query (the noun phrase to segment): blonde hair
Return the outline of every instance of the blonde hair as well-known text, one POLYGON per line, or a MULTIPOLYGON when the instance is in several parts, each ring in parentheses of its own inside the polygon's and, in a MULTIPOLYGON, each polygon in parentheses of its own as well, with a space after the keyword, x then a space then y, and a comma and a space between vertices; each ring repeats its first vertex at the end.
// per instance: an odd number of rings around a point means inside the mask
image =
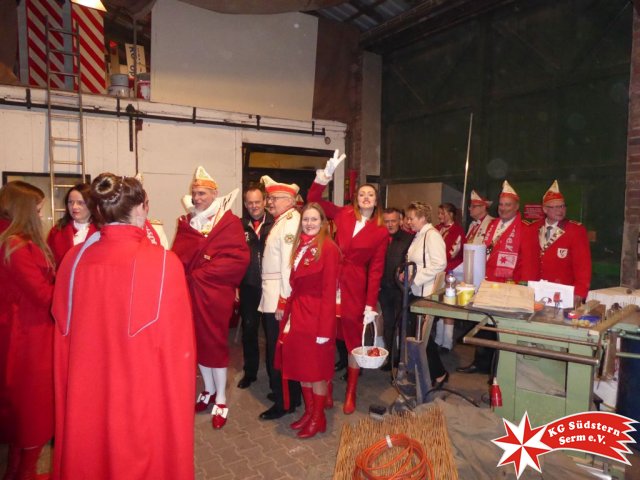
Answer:
POLYGON ((407 214, 410 211, 414 211, 417 217, 425 218, 428 223, 432 223, 432 209, 430 205, 422 202, 415 201, 410 203, 408 207, 405 210, 407 214))
POLYGON ((352 200, 352 205, 354 210, 355 216, 357 221, 361 221, 362 215, 358 203, 358 194, 360 190, 364 187, 369 187, 374 190, 375 195, 376 205, 372 214, 372 219, 375 218, 377 226, 384 226, 384 220, 382 214, 382 209, 378 207, 379 195, 378 191, 373 184, 366 183, 359 186, 352 200))
POLYGON ((307 210, 314 209, 320 214, 321 222, 320 230, 315 239, 316 245, 316 250, 314 254, 314 260, 317 261, 320 257, 323 245, 327 239, 331 241, 329 230, 328 218, 319 203, 312 202, 305 205, 301 210, 300 221, 293 245, 290 261, 290 265, 293 266, 297 255, 298 248, 301 242, 302 224, 302 217, 307 210))
POLYGON ((5 246, 4 262, 8 264, 12 253, 30 241, 34 243, 43 252, 49 266, 53 267, 53 256, 45 240, 42 223, 37 210, 37 205, 44 200, 44 193, 38 188, 28 183, 21 181, 11 181, 0 189, 0 217, 10 221, 9 227, 0 235, 0 247, 5 246))

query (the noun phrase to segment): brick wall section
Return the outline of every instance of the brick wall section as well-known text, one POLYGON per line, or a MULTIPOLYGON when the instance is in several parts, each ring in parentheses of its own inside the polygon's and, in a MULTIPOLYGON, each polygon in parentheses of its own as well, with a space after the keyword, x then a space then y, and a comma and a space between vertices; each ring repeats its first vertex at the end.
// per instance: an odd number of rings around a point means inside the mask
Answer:
POLYGON ((640 2, 636 1, 634 10, 631 67, 629 91, 629 108, 627 154, 624 228, 621 265, 621 284, 629 287, 638 288, 640 284, 640 278, 638 270, 638 236, 640 232, 640 17, 638 11, 640 2))

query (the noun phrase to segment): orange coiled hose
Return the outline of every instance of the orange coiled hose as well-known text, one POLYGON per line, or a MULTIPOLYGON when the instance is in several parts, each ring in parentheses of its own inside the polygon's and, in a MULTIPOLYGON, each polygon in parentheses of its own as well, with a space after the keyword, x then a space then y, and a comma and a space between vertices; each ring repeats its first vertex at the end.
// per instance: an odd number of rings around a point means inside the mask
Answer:
POLYGON ((361 452, 357 457, 353 476, 353 480, 422 480, 433 479, 433 468, 427 457, 424 449, 419 442, 403 434, 392 434, 385 437, 361 452), (391 448, 402 449, 395 455, 381 464, 380 458, 391 448))

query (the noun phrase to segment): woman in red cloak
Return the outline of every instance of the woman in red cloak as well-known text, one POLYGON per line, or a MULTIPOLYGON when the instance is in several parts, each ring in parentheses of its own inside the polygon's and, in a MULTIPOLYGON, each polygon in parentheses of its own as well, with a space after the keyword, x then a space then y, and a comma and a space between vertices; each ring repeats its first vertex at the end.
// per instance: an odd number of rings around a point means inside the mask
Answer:
POLYGON ((50 231, 47 240, 47 242, 53 254, 56 265, 60 265, 63 257, 73 246, 83 243, 89 237, 97 230, 93 217, 93 202, 90 196, 90 185, 82 183, 71 188, 64 197, 65 210, 65 214, 50 231))
POLYGON ((277 347, 276 368, 282 369, 283 387, 289 379, 300 381, 306 410, 301 418, 289 426, 298 431, 298 438, 308 438, 326 430, 325 408, 327 393, 327 386, 333 375, 333 361, 335 353, 336 320, 335 303, 340 252, 337 246, 330 238, 327 217, 318 203, 309 203, 302 210, 301 222, 293 244, 290 281, 292 291, 287 300, 277 347))
POLYGON ((338 284, 340 301, 340 314, 337 337, 345 341, 349 353, 348 360, 346 398, 342 409, 345 414, 354 413, 356 405, 356 388, 360 370, 354 357, 350 352, 361 344, 363 325, 373 322, 378 314, 375 310, 384 266, 386 250, 389 242, 389 235, 383 223, 381 209, 377 208, 378 196, 377 190, 371 184, 364 184, 359 187, 351 205, 340 207, 322 199, 322 193, 340 162, 346 158, 344 154, 339 157, 337 149, 324 170, 316 171, 316 178, 308 193, 307 201, 319 203, 330 219, 334 220, 337 230, 335 239, 342 252, 343 256, 338 284))
POLYGON ((56 397, 55 442, 53 465, 53 479, 143 479, 192 480, 194 476, 193 453, 194 442, 193 435, 194 422, 192 396, 195 389, 195 345, 189 295, 182 265, 175 254, 149 242, 144 227, 146 218, 145 193, 139 180, 102 173, 92 183, 91 194, 104 225, 99 232, 68 252, 58 270, 52 309, 56 325, 54 340, 54 376, 56 397))
POLYGON ((4 480, 36 478, 36 464, 43 446, 53 436, 53 379, 52 368, 53 324, 50 312, 53 289, 54 269, 53 258, 44 238, 40 213, 44 202, 44 193, 39 189, 23 181, 10 182, 0 190, 0 298, 0 443, 9 443, 9 457, 4 480))

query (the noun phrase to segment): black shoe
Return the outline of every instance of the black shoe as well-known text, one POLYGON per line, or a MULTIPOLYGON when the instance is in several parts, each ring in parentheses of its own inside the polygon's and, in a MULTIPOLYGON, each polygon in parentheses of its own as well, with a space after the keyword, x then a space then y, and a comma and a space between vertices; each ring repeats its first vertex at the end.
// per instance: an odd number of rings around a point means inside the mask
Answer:
POLYGON ((266 397, 269 401, 275 402, 275 394, 272 392, 271 392, 267 394, 266 397))
POLYGON ((449 373, 445 371, 444 377, 439 382, 438 380, 434 381, 432 388, 433 390, 437 390, 443 388, 444 384, 448 383, 449 377, 449 373))
POLYGON ((480 371, 478 367, 474 364, 473 363, 465 367, 458 367, 455 371, 462 373, 466 373, 470 374, 477 373, 480 371))
POLYGON ((256 381, 256 377, 252 377, 245 374, 239 382, 238 381, 237 387, 241 389, 245 389, 249 387, 252 383, 256 381))
POLYGON ((288 411, 274 404, 272 407, 265 411, 260 414, 259 417, 262 420, 273 420, 278 419, 290 413, 295 413, 295 407, 291 407, 288 411))
POLYGON ((347 366, 347 362, 339 361, 335 363, 334 367, 334 371, 340 371, 346 368, 347 366))

